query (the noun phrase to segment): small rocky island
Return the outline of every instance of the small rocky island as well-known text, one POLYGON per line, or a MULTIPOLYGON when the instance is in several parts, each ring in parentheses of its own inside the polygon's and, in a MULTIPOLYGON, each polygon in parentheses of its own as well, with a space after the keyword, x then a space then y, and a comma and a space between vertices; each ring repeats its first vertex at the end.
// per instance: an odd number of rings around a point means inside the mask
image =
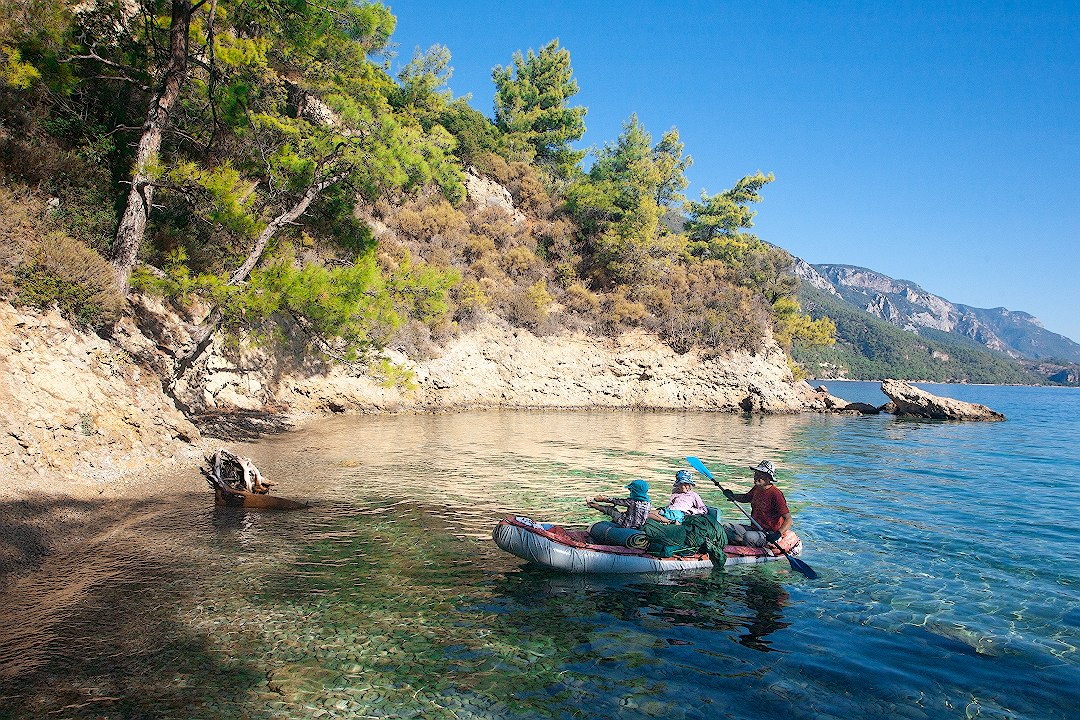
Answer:
POLYGON ((881 390, 892 401, 881 408, 883 412, 890 412, 899 417, 913 417, 948 420, 1002 421, 1007 420, 1004 415, 983 405, 936 396, 900 380, 887 379, 881 382, 881 390))

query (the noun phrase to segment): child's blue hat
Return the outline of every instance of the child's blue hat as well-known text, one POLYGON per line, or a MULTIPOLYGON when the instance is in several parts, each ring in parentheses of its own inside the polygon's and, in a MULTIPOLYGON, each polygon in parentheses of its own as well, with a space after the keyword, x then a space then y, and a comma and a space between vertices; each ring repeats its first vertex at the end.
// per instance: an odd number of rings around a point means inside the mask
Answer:
POLYGON ((648 501, 649 499, 648 495, 649 487, 645 481, 640 479, 636 479, 625 487, 631 491, 631 499, 639 501, 648 501))

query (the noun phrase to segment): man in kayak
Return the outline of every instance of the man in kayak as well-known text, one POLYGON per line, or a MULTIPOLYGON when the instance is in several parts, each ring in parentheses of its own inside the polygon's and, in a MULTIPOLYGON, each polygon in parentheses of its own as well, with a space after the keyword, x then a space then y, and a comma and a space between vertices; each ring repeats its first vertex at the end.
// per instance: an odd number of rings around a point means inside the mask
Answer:
POLYGON ((726 498, 733 502, 751 502, 751 516, 765 531, 758 531, 755 526, 736 523, 724 523, 724 528, 728 535, 730 544, 762 547, 769 543, 776 543, 782 535, 792 527, 792 517, 783 494, 775 485, 775 469, 772 462, 765 460, 750 468, 754 470, 754 485, 747 493, 737 494, 726 488, 723 492, 726 498))
POLYGON ((686 515, 706 514, 709 510, 702 499, 692 488, 695 484, 690 470, 678 470, 668 506, 657 511, 655 510, 650 513, 650 518, 666 524, 674 524, 681 523, 686 515))
POLYGON ((617 526, 625 528, 641 528, 650 514, 651 504, 648 495, 649 488, 647 483, 640 479, 636 479, 625 487, 630 490, 630 499, 614 498, 598 495, 591 500, 586 500, 587 506, 609 515, 617 526), (615 506, 626 507, 625 511, 618 510, 615 506), (602 505, 598 503, 610 503, 610 505, 602 505))

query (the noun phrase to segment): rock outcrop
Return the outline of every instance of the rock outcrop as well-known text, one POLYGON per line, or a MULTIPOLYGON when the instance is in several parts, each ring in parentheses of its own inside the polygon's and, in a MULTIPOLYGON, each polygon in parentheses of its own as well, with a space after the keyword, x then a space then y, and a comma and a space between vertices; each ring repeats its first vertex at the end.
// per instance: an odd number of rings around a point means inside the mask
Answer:
POLYGON ((19 491, 20 479, 43 475, 62 492, 65 483, 98 483, 104 491, 125 473, 167 463, 193 450, 190 443, 199 439, 199 433, 163 392, 159 378, 132 360, 126 352, 95 335, 77 331, 56 311, 45 313, 15 310, 8 303, 0 303, 0 478, 0 495, 19 491))
POLYGON ((215 340, 205 357, 175 384, 175 395, 194 412, 285 406, 300 412, 431 412, 486 408, 541 409, 660 409, 779 414, 800 412, 806 405, 795 391, 783 352, 775 345, 763 353, 734 352, 720 357, 704 358, 695 353, 679 355, 655 337, 640 330, 610 341, 581 334, 542 337, 495 322, 484 322, 448 342, 437 357, 417 362, 394 350, 386 350, 372 363, 351 365, 324 362, 304 352, 301 338, 284 326, 286 341, 296 344, 273 356, 258 346, 248 345, 237 355, 215 340))
POLYGON ((820 385, 816 388, 811 387, 806 381, 801 381, 795 385, 795 389, 806 405, 806 409, 824 413, 855 415, 878 414, 880 409, 868 404, 859 402, 851 402, 830 394, 826 386, 820 385))
MULTIPOLYGON (((373 362, 351 365, 328 362, 306 346, 306 337, 285 317, 275 326, 286 344, 274 353, 254 342, 228 346, 216 336, 204 355, 172 385, 173 396, 193 413, 282 408, 311 413, 433 412, 483 408, 546 409, 656 409, 783 414, 809 410, 828 413, 876 414, 874 406, 849 402, 793 380, 783 352, 773 343, 762 353, 733 352, 717 357, 703 357, 697 353, 677 354, 653 335, 638 330, 610 340, 580 333, 541 337, 491 318, 451 340, 432 358, 416 361, 395 350, 386 350, 373 362)), ((194 324, 206 309, 183 315, 156 300, 134 296, 131 301, 143 333, 116 331, 115 340, 128 352, 150 366, 171 372, 175 367, 172 357, 189 349, 194 324)))
POLYGON ((526 216, 519 210, 514 207, 511 193, 503 186, 498 183, 479 174, 473 167, 468 167, 465 174, 466 188, 469 200, 479 208, 495 207, 505 212, 514 226, 521 226, 529 224, 526 216))
POLYGON ((884 380, 881 385, 882 392, 890 398, 893 407, 891 412, 900 417, 919 417, 936 419, 957 420, 1004 421, 1006 416, 982 405, 936 396, 899 380, 884 380))

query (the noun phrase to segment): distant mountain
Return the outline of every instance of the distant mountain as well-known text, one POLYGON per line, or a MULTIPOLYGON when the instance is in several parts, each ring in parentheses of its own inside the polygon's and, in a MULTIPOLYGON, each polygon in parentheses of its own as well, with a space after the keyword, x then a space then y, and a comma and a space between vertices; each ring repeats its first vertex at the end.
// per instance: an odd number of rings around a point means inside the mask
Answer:
POLYGON ((954 303, 924 290, 916 284, 905 280, 897 280, 868 269, 854 266, 830 264, 812 265, 796 258, 795 272, 802 280, 823 293, 909 332, 934 340, 970 347, 972 343, 1017 359, 1036 360, 1061 359, 1080 364, 1080 345, 1068 338, 1045 329, 1038 319, 1027 313, 1003 308, 983 309, 954 303))
POLYGON ((971 339, 942 331, 927 329, 926 333, 962 339, 954 343, 907 332, 850 303, 835 293, 828 293, 805 281, 798 292, 803 310, 816 320, 826 315, 837 325, 836 345, 825 347, 804 347, 797 343, 791 349, 792 357, 815 379, 844 378, 856 380, 879 380, 893 378, 915 381, 1002 384, 1070 384, 1054 382, 1043 372, 1035 373, 1016 359, 991 350, 971 339))

